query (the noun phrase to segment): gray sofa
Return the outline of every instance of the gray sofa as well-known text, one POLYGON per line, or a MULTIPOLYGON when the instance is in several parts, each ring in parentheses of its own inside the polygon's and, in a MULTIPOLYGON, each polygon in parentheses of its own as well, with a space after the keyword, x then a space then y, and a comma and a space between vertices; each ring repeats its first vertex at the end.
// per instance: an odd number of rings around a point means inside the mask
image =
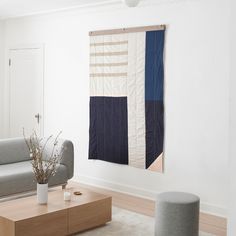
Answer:
MULTIPOLYGON (((23 138, 17 138, 15 139, 8 139, 0 140, 0 197, 4 197, 10 195, 30 191, 36 190, 36 184, 32 170, 30 157, 28 149, 23 138)), ((67 140, 59 140, 57 148, 59 149, 63 146, 64 150, 62 159, 58 168, 55 176, 51 177, 49 181, 49 186, 56 186, 60 185, 64 186, 68 183, 66 182, 73 177, 74 161, 74 150, 72 142, 67 140)), ((46 152, 50 152, 50 143, 46 151, 46 152)))

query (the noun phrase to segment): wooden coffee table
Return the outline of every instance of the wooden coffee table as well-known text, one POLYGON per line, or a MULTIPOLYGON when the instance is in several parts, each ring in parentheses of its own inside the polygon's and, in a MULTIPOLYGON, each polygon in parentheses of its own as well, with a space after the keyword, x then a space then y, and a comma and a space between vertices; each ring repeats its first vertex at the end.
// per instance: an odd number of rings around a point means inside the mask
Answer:
POLYGON ((62 236, 69 235, 105 224, 111 220, 111 206, 112 201, 111 197, 98 193, 93 192, 87 189, 79 188, 71 191, 81 191, 83 194, 78 196, 72 195, 72 200, 67 202, 63 200, 63 190, 57 190, 49 192, 48 205, 37 205, 36 196, 25 197, 1 203, 0 204, 0 236, 62 236))

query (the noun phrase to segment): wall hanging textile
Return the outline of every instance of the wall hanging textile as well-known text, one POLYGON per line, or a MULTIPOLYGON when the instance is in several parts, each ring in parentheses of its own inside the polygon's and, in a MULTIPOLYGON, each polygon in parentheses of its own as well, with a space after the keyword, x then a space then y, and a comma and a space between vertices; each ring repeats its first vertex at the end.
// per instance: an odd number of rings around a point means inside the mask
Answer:
POLYGON ((89 159, 97 159, 115 163, 130 165, 130 166, 162 172, 163 166, 164 115, 163 91, 164 77, 163 55, 164 47, 165 26, 150 26, 133 28, 90 32, 90 119, 89 142, 89 159))

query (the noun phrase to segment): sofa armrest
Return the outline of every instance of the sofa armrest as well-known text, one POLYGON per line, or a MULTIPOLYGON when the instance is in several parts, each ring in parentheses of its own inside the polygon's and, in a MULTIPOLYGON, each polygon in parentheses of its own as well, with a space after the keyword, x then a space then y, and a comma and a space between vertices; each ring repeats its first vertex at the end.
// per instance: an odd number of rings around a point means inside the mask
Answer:
POLYGON ((74 147, 72 142, 68 140, 63 140, 62 144, 61 144, 64 150, 62 154, 61 164, 65 165, 67 168, 68 179, 71 179, 73 177, 74 173, 74 147))
MULTIPOLYGON (((58 143, 55 149, 56 150, 59 152, 61 152, 62 147, 63 148, 62 157, 60 164, 65 165, 67 169, 67 175, 68 179, 71 179, 73 177, 74 171, 74 149, 72 141, 60 139, 59 138, 58 143)), ((46 154, 44 158, 47 159, 51 154, 53 146, 53 137, 47 144, 46 146, 45 153, 46 154)), ((43 140, 46 141, 46 139, 43 140)))

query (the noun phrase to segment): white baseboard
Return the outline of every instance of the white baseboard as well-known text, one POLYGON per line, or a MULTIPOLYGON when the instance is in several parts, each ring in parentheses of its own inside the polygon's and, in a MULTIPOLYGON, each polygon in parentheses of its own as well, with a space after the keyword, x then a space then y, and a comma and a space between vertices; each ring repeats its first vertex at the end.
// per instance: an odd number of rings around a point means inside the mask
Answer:
MULTIPOLYGON (((93 177, 82 175, 77 175, 79 176, 75 176, 72 180, 76 182, 79 182, 83 184, 90 185, 95 187, 99 187, 110 190, 122 193, 131 195, 148 199, 153 200, 155 200, 156 196, 159 193, 155 191, 146 190, 148 189, 139 188, 129 185, 122 184, 115 182, 93 177)), ((226 218, 227 214, 227 213, 226 209, 221 207, 210 204, 205 202, 201 202, 201 212, 203 212, 214 215, 224 217, 226 218)))

